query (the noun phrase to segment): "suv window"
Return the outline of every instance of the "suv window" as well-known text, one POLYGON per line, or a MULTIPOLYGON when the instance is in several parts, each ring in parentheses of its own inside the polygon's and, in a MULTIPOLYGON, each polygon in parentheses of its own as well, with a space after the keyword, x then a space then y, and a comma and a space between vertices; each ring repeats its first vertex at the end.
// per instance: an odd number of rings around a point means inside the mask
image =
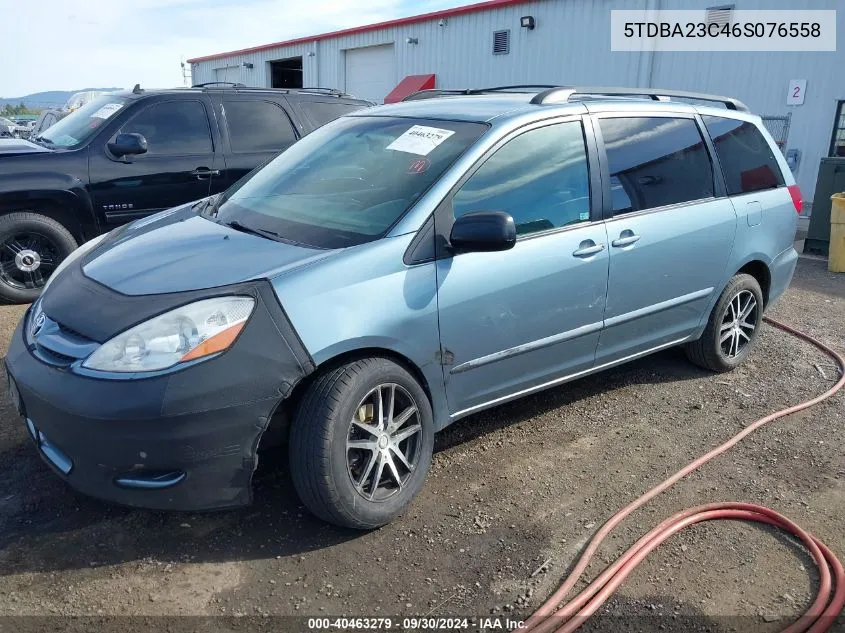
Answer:
POLYGON ((254 100, 225 101, 225 115, 229 131, 231 148, 235 152, 244 152, 282 150, 296 141, 296 135, 286 112, 279 106, 271 102, 254 100))
POLYGON ((513 216, 518 236, 588 221, 590 208, 588 165, 582 126, 579 120, 539 128, 526 132, 511 140, 494 153, 466 182, 453 198, 453 210, 455 217, 474 211, 505 211, 513 216))
POLYGON ((712 166, 703 138, 694 120, 686 118, 656 117, 600 118, 599 123, 609 163, 612 206, 614 214, 633 212, 712 197, 715 195, 712 166))
POLYGON ((725 179, 728 195, 734 195, 777 187, 784 184, 783 176, 771 147, 757 127, 750 122, 716 116, 702 116, 705 126, 714 143, 725 179))
POLYGON ((315 101, 301 100, 302 107, 308 117, 315 126, 319 127, 335 119, 355 111, 363 108, 364 104, 351 103, 347 103, 336 101, 315 101))
POLYGON ((210 129, 205 109, 199 101, 181 100, 154 104, 142 111, 121 128, 121 133, 138 133, 144 136, 148 144, 148 155, 173 155, 206 154, 213 152, 213 148, 210 129))

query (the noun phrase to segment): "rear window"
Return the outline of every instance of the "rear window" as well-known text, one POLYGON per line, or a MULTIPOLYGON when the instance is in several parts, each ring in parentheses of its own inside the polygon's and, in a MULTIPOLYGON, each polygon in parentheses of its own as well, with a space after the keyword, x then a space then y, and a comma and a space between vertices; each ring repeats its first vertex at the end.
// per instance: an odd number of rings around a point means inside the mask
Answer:
POLYGON ((726 183, 728 195, 735 195, 773 188, 784 185, 784 180, 773 150, 760 131, 753 123, 716 116, 702 116, 705 126, 714 143, 726 183))
POLYGON ((324 101, 308 101, 302 100, 302 107, 308 117, 315 126, 319 127, 342 116, 363 108, 365 104, 358 104, 346 103, 335 101, 330 102, 324 101))
POLYGON ((279 106, 271 102, 252 100, 235 101, 229 99, 224 103, 226 120, 229 130, 231 149, 235 152, 258 152, 282 150, 296 141, 296 135, 286 112, 279 106))

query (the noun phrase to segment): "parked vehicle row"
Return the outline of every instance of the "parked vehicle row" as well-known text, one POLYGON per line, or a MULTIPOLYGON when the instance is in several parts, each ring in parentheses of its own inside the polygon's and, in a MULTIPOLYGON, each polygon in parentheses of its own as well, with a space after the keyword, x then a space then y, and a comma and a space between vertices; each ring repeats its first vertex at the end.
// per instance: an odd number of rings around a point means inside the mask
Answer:
MULTIPOLYGON (((224 192, 135 222, 89 242, 63 261, 16 329, 6 360, 12 397, 40 454, 64 480, 85 493, 124 504, 155 508, 201 510, 249 503, 259 444, 275 432, 289 435, 289 465, 298 495, 314 514, 338 525, 367 529, 385 524, 406 509, 421 488, 432 459, 434 433, 465 416, 676 345, 684 345, 691 361, 712 371, 729 371, 744 361, 758 339, 763 312, 788 286, 798 258, 792 244, 802 200, 790 170, 761 121, 735 99, 681 94, 719 106, 694 106, 664 99, 678 95, 664 90, 638 97, 630 90, 555 88, 529 94, 502 90, 423 93, 408 102, 352 112, 311 133, 224 192)), ((200 91, 188 98, 159 95, 126 121, 108 120, 131 107, 134 99, 102 101, 48 139, 50 145, 81 143, 95 113, 104 114, 107 159, 91 144, 91 169, 121 170, 149 142, 149 150, 188 130, 166 164, 149 182, 164 206, 173 174, 189 168, 214 182, 216 171, 248 170, 239 153, 256 163, 279 146, 279 129, 300 137, 296 120, 316 127, 313 104, 351 109, 358 104, 289 95, 282 104, 264 92, 200 91), (209 113, 184 117, 165 139, 149 124, 163 107, 209 113)), ((149 171, 90 186, 96 205, 122 204, 149 171)))
POLYGON ((241 177, 321 125, 341 115, 372 104, 330 91, 250 89, 225 85, 212 85, 199 88, 109 93, 97 97, 28 140, 0 140, 0 299, 16 302, 34 301, 57 265, 81 243, 126 222, 225 190, 241 177))

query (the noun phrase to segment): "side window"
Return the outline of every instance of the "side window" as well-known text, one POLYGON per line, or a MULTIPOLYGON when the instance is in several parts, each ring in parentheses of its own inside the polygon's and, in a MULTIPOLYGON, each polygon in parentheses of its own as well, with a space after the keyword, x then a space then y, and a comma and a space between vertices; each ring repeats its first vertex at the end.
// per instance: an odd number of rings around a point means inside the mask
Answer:
POLYGON ((225 101, 225 115, 230 137, 231 148, 235 152, 272 151, 281 151, 296 141, 296 135, 286 112, 279 106, 271 102, 255 100, 225 101))
POLYGON ((476 211, 505 211, 513 216, 518 236, 588 221, 590 216, 589 177, 583 130, 579 120, 539 128, 526 132, 508 142, 491 156, 464 184, 453 198, 453 212, 456 218, 466 213, 476 211))
POLYGON ((213 153, 213 148, 209 125, 205 109, 199 101, 184 100, 159 103, 146 108, 122 127, 121 132, 142 134, 148 142, 148 155, 171 155, 213 153))
POLYGON ((335 101, 334 102, 301 100, 302 108, 315 127, 319 127, 342 116, 363 108, 363 104, 346 103, 335 101))
POLYGON ((713 141, 726 182, 728 195, 734 195, 783 186, 784 180, 781 171, 771 147, 757 127, 753 123, 716 116, 702 116, 705 126, 713 141))
POLYGON ((614 214, 633 212, 711 197, 715 196, 712 165, 701 134, 694 120, 686 118, 648 117, 602 118, 599 122, 609 163, 612 207, 614 214))

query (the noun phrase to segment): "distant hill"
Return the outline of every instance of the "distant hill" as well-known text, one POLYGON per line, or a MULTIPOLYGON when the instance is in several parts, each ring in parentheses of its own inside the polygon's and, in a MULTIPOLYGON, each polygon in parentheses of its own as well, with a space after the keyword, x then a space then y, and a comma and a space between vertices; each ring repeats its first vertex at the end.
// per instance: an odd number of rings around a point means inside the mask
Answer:
POLYGON ((101 91, 112 91, 121 90, 121 88, 82 88, 77 90, 63 91, 48 91, 35 93, 19 97, 0 97, 0 110, 7 104, 17 105, 22 102, 30 108, 47 108, 51 107, 56 108, 63 106, 71 95, 78 92, 94 90, 101 91))

